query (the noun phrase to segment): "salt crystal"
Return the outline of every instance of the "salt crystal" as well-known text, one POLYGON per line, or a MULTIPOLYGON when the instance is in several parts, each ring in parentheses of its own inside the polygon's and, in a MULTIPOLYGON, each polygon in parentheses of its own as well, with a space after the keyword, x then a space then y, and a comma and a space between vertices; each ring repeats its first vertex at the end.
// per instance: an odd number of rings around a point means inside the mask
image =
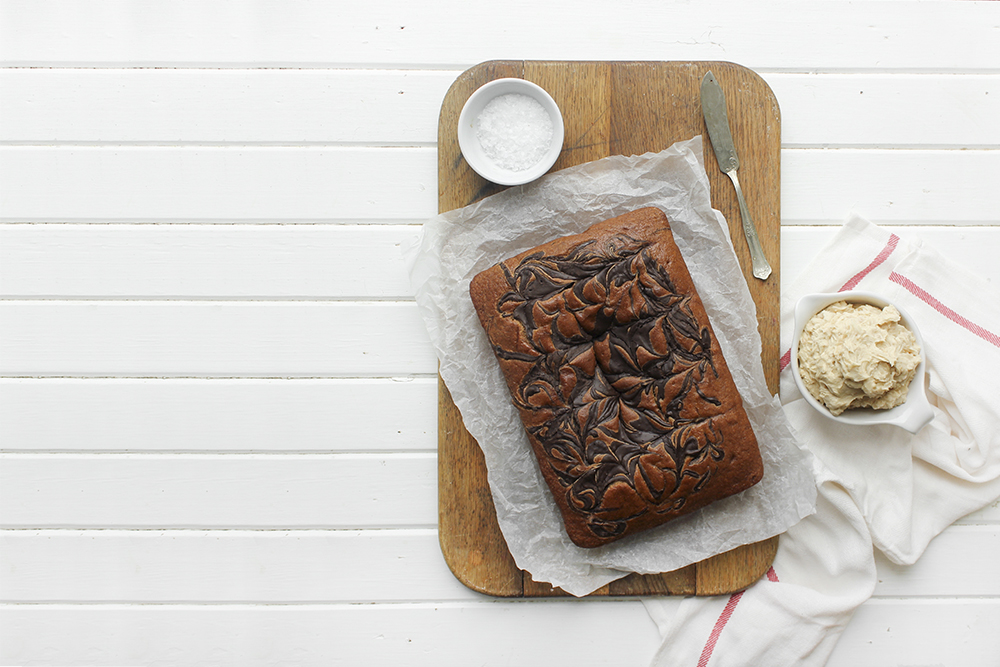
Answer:
POLYGON ((524 171, 539 162, 547 152, 554 132, 552 120, 545 108, 535 99, 527 95, 516 93, 499 95, 487 103, 475 122, 476 135, 486 156, 498 166, 511 171, 524 171))

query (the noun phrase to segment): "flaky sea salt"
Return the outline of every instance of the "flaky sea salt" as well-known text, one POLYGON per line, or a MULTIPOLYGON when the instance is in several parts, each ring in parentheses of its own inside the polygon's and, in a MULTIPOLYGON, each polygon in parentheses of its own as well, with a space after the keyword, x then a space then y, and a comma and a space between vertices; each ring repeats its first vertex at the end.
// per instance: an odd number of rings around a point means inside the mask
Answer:
POLYGON ((530 96, 517 93, 509 93, 498 96, 487 103, 475 122, 476 136, 486 156, 499 167, 512 171, 524 171, 539 162, 544 156, 551 142, 554 130, 552 119, 542 105, 530 96))

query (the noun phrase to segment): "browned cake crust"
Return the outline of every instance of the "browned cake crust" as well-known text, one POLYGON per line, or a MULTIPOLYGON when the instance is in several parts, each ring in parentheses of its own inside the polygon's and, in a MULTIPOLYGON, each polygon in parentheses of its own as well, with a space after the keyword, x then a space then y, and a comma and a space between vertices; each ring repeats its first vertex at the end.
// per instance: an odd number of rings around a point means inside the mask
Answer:
POLYGON ((596 224, 581 234, 557 239, 505 261, 473 277, 470 294, 498 360, 544 476, 562 514, 570 539, 580 547, 596 547, 663 523, 755 485, 762 477, 762 463, 757 442, 709 320, 670 230, 666 216, 657 208, 645 208, 596 224))

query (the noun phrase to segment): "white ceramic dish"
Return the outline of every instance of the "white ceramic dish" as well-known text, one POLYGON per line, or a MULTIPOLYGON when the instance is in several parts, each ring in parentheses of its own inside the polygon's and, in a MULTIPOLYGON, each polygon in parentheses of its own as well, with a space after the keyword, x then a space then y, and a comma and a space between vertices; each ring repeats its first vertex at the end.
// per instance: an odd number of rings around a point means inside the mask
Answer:
POLYGON ((791 364, 794 381, 807 402, 820 413, 832 420, 845 424, 862 425, 889 424, 898 426, 912 433, 916 433, 932 420, 934 413, 927 399, 924 385, 925 371, 924 343, 916 324, 903 308, 874 293, 858 291, 847 291, 839 293, 826 293, 812 294, 802 297, 795 306, 793 335, 791 347, 791 364), (891 303, 901 314, 901 323, 913 333, 921 349, 921 361, 917 367, 916 374, 910 385, 905 403, 889 410, 875 410, 863 408, 845 410, 840 416, 835 416, 808 392, 799 373, 797 353, 801 331, 811 317, 833 303, 844 300, 850 303, 865 303, 883 308, 891 303))
POLYGON ((460 114, 458 125, 458 140, 461 151, 468 164, 480 175, 490 181, 502 185, 519 185, 533 181, 545 174, 557 160, 561 151, 564 137, 564 127, 561 113, 553 98, 543 89, 530 81, 514 78, 504 78, 491 81, 477 89, 466 102, 460 114), (517 171, 504 168, 494 163, 484 151, 476 134, 475 121, 489 102, 498 96, 511 93, 527 95, 539 102, 551 118, 553 126, 552 139, 547 150, 537 163, 526 169, 517 171))

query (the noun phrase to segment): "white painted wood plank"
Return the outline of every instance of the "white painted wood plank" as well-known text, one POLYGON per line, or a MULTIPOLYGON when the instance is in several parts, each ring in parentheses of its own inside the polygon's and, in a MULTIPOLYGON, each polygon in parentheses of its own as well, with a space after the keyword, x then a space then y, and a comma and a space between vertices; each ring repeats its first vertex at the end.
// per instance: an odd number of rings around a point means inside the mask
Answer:
POLYGON ((118 455, 0 454, 0 525, 9 528, 319 528, 340 529, 435 526, 437 521, 436 456, 432 454, 396 454, 276 455, 118 455))
MULTIPOLYGON (((301 664, 401 664, 417 666, 469 665, 470 656, 490 656, 490 664, 513 663, 523 664, 634 665, 645 665, 660 642, 655 628, 638 601, 585 601, 549 600, 403 604, 254 606, 244 605, 0 605, 0 663, 21 664, 43 660, 49 664, 126 666, 157 663, 190 664, 223 659, 234 664, 271 663, 295 655, 301 664), (606 635, 629 635, 629 642, 609 642, 606 635), (602 633, 591 632, 595 617, 601 619, 602 633)), ((829 667, 883 667, 887 665, 939 665, 943 667, 988 666, 1000 651, 1000 636, 994 630, 1000 622, 1000 599, 916 600, 875 599, 860 607, 830 658, 829 667)))
MULTIPOLYGON (((444 563, 434 529, 344 530, 247 531, 239 530, 0 530, 0 602, 317 602, 457 600, 479 597, 459 584, 444 563)), ((919 562, 907 569, 878 558, 879 578, 877 597, 999 597, 1000 589, 1000 526, 953 526, 936 539, 919 562)))
POLYGON ((999 596, 1000 591, 1000 529, 997 525, 956 525, 947 529, 932 541, 925 552, 915 564, 907 566, 893 564, 878 553, 876 559, 879 579, 874 595, 882 597, 913 596, 936 596, 947 597, 970 596, 999 596))
MULTIPOLYGON (((421 232, 418 225, 253 225, 37 224, 0 224, 0 296, 11 298, 229 298, 400 299, 412 295, 401 248, 415 242, 421 232)), ((922 240, 1000 286, 1000 265, 995 260, 994 249, 1000 245, 1000 227, 980 226, 880 225, 906 238, 922 240)), ((789 285, 834 235, 840 224, 817 226, 785 225, 782 230, 782 284, 789 285)))
MULTIPOLYGON (((39 221, 323 221, 421 221, 436 213, 436 148, 280 147, 8 146, 0 148, 0 184, 6 195, 0 202, 0 220, 10 222, 39 221)), ((842 220, 851 209, 864 211, 870 218, 890 223, 987 224, 998 222, 998 211, 982 193, 989 191, 1000 168, 1000 150, 789 149, 782 152, 782 218, 787 224, 842 220)), ((745 189, 752 198, 756 185, 747 182, 745 189)))
POLYGON ((8 1, 0 28, 0 63, 19 66, 47 64, 213 65, 326 66, 348 63, 424 66, 427 62, 446 66, 467 65, 492 58, 565 59, 729 60, 763 68, 797 68, 974 69, 995 66, 999 10, 993 3, 887 2, 716 2, 710 12, 695 3, 630 2, 628 12, 605 0, 583 0, 567 13, 560 4, 511 0, 506 11, 486 16, 459 2, 394 2, 344 7, 323 2, 283 3, 260 2, 235 6, 219 2, 144 3, 140 12, 126 3, 110 0, 81 7, 58 2, 8 1))
POLYGON ((855 72, 851 73, 803 73, 763 72, 762 76, 773 90, 781 108, 781 134, 783 147, 832 146, 902 147, 934 146, 974 148, 995 147, 1000 143, 1000 128, 995 120, 1000 114, 1000 77, 995 74, 928 74, 855 72))
POLYGON ((231 602, 276 603, 475 600, 483 597, 462 585, 450 572, 441 554, 436 529, 412 529, 408 530, 284 531, 41 530, 0 530, 0 602, 231 602))
MULTIPOLYGON (((30 143, 71 142, 210 143, 364 143, 376 145, 411 145, 436 143, 440 102, 461 70, 257 69, 105 69, 21 68, 0 70, 0 141, 30 143)), ((931 74, 761 71, 776 96, 782 111, 782 142, 785 147, 826 146, 917 146, 994 147, 1000 143, 1000 77, 995 74, 931 74)))
POLYGON ((417 71, 354 69, 183 69, 73 69, 25 68, 0 70, 0 141, 33 143, 70 142, 208 143, 237 142, 296 144, 309 143, 427 144, 436 142, 438 117, 442 100, 459 71, 417 71))
POLYGON ((437 378, 431 377, 375 379, 243 379, 239 380, 169 379, 0 379, 0 449, 7 451, 58 451, 239 452, 260 451, 283 452, 341 452, 436 451, 437 441, 437 378))
POLYGON ((995 207, 983 204, 990 198, 981 196, 992 188, 985 182, 1000 172, 1000 150, 949 150, 803 149, 781 151, 781 218, 788 223, 804 223, 821 220, 842 221, 852 209, 879 223, 995 224, 1000 217, 995 207))
POLYGON ((473 664, 573 665, 598 667, 647 664, 660 641, 655 627, 639 601, 585 601, 549 600, 408 604, 249 606, 160 606, 124 607, 116 605, 0 605, 0 663, 21 664, 44 659, 52 664, 124 666, 143 664, 285 664, 292 658, 298 665, 349 665, 466 666, 473 664), (628 636, 628 641, 608 641, 608 636, 628 636), (593 632, 594 619, 599 619, 603 632, 593 632))
POLYGON ((1000 652, 1000 633, 995 632, 1000 620, 1000 601, 996 598, 981 599, 903 600, 874 599, 861 606, 852 619, 829 659, 828 667, 883 667, 890 665, 918 667, 969 667, 975 665, 987 666, 995 664, 1000 652))
POLYGON ((83 301, 0 301, 0 374, 11 376, 66 376, 325 377, 386 376, 436 373, 437 361, 413 302, 244 302, 222 301, 193 302, 83 301))
MULTIPOLYGON (((22 665, 41 658, 52 664, 121 666, 165 662, 189 664, 225 659, 233 664, 270 663, 294 654, 302 664, 345 664, 468 665, 471 655, 490 656, 490 663, 608 665, 645 665, 660 642, 654 627, 638 601, 552 601, 406 604, 269 606, 221 605, 204 606, 166 605, 1 605, 0 622, 7 640, 0 643, 0 662, 22 665), (628 633, 627 642, 607 642, 606 635, 628 633), (596 616, 607 632, 589 631, 596 616)), ((1000 623, 1000 600, 986 599, 929 601, 872 600, 860 608, 832 654, 829 667, 883 667, 887 665, 939 665, 947 667, 987 666, 1000 650, 1000 636, 992 630, 1000 623)))
POLYGON ((207 146, 188 147, 142 146, 0 146, 0 188, 5 193, 0 203, 0 221, 53 220, 57 221, 86 220, 97 222, 167 220, 186 222, 202 220, 240 221, 421 220, 436 214, 436 147, 359 148, 355 147, 207 146))
POLYGON ((129 454, 78 455, 42 454, 0 454, 0 525, 9 528, 316 528, 343 529, 407 527, 434 527, 437 523, 437 456, 432 453, 360 454, 225 455, 129 454))
POLYGON ((974 512, 967 516, 957 521, 956 523, 963 524, 1000 523, 1000 498, 998 500, 978 511, 974 512))
POLYGON ((419 225, 181 225, 0 224, 0 297, 179 298, 409 298, 412 294, 401 248, 416 242, 421 230, 419 225))

